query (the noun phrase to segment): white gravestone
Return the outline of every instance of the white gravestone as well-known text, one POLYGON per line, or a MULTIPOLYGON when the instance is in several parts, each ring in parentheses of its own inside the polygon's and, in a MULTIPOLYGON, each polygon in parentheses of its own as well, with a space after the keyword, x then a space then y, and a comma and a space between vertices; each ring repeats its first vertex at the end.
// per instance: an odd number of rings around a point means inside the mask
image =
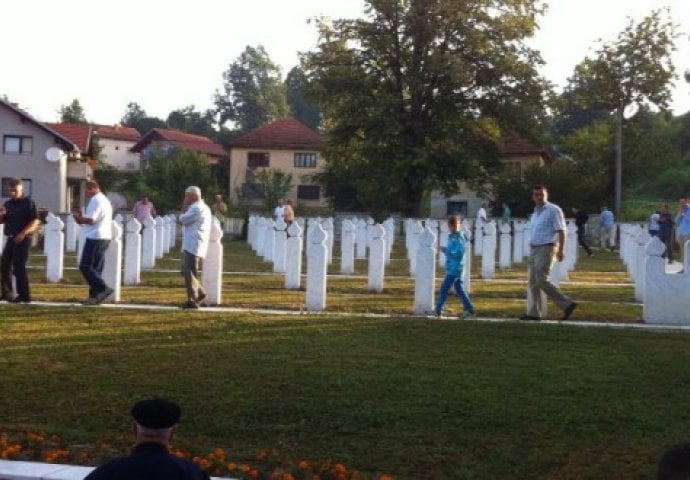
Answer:
POLYGON ((531 247, 531 223, 528 219, 524 225, 523 234, 523 257, 529 258, 531 247))
POLYGON ((366 259, 366 247, 367 237, 366 232, 367 222, 363 219, 358 219, 356 222, 356 259, 366 259))
POLYGON ((122 241, 123 231, 118 222, 112 222, 112 235, 110 243, 105 253, 105 259, 103 273, 102 277, 106 285, 115 290, 106 300, 106 302, 116 302, 120 301, 121 295, 122 263, 122 254, 123 250, 122 245, 122 241))
POLYGON ((161 246, 163 254, 169 253, 170 249, 170 220, 167 216, 163 216, 162 219, 163 223, 162 234, 163 235, 162 242, 162 246, 161 246))
POLYGON ((419 239, 424 229, 420 221, 414 221, 410 226, 410 247, 409 272, 410 276, 414 277, 416 272, 417 255, 417 251, 419 247, 419 239))
POLYGON ((262 255, 264 261, 269 263, 273 261, 273 252, 275 244, 275 230, 274 221, 270 219, 267 219, 264 226, 265 233, 264 234, 264 241, 262 255))
POLYGON ((384 227, 386 231, 386 244, 385 261, 386 265, 389 265, 391 260, 391 255, 394 241, 395 233, 395 220, 392 218, 388 218, 384 223, 384 227))
POLYGON ((254 250, 258 256, 263 256, 263 252, 266 234, 266 225, 267 219, 263 217, 259 217, 257 221, 256 228, 254 250))
POLYGON ((525 226, 523 221, 513 221, 513 263, 522 263, 524 256, 523 237, 524 239, 524 230, 525 226))
POLYGON ((447 222, 445 222, 440 224, 439 242, 438 259, 438 267, 445 267, 446 256, 441 247, 446 247, 447 245, 449 234, 449 228, 447 222))
MULTIPOLYGON (((690 297, 687 293, 690 289, 690 273, 686 266, 683 273, 666 273, 666 259, 662 257, 665 247, 658 237, 653 237, 646 245, 646 257, 644 289, 643 318, 646 323, 651 323, 673 325, 690 325, 690 297)), ((623 237, 623 229, 621 225, 621 241, 623 237)))
POLYGON ((6 240, 4 234, 4 223, 0 223, 0 250, 1 252, 4 248, 5 240, 6 240))
POLYGON ((484 252, 483 249, 484 231, 483 231, 485 224, 482 222, 475 222, 474 229, 474 248, 476 256, 482 256, 484 252))
POLYGON ((435 274, 436 270, 436 245, 437 239, 435 234, 427 226, 418 236, 418 246, 416 253, 415 289, 414 298, 414 313, 418 315, 423 315, 433 311, 434 307, 435 274))
POLYGON ((379 293, 383 291, 384 285, 385 263, 385 228, 380 224, 371 225, 371 239, 369 245, 368 283, 368 290, 379 293))
POLYGON ((176 224, 177 226, 176 217, 172 214, 168 215, 169 223, 169 251, 174 250, 176 245, 176 237, 177 233, 176 224))
POLYGON ((76 221, 72 215, 67 215, 65 222, 65 248, 67 252, 77 252, 77 240, 79 232, 79 226, 76 221))
POLYGON ((202 300, 202 304, 207 305, 217 305, 221 303, 223 264, 223 247, 222 243, 223 231, 219 221, 213 216, 211 227, 209 244, 207 253, 203 261, 202 280, 203 289, 206 294, 206 298, 202 300))
POLYGON ((256 231, 255 233, 256 217, 253 215, 249 215, 247 222, 247 237, 246 242, 251 246, 254 251, 256 251, 254 243, 255 235, 256 231))
POLYGON ((462 277, 463 282, 465 289, 468 294, 472 293, 471 275, 472 259, 472 251, 471 232, 469 229, 463 230, 469 240, 466 243, 466 248, 464 256, 464 265, 462 277))
POLYGON ((144 225, 142 237, 142 268, 149 269, 154 268, 156 260, 156 252, 157 238, 156 221, 151 217, 149 217, 144 220, 144 225))
POLYGON ((287 252, 285 278, 285 289, 299 289, 301 284, 302 258, 302 251, 303 247, 302 236, 303 231, 298 222, 294 222, 287 228, 287 252))
POLYGON ((287 243, 287 225, 283 219, 279 218, 274 224, 275 232, 275 236, 273 256, 273 273, 285 273, 286 265, 287 243))
POLYGON ((565 235, 566 235, 566 244, 565 257, 564 261, 566 265, 567 271, 574 271, 577 261, 578 250, 577 237, 577 228, 573 220, 567 223, 565 235))
POLYGON ((306 298, 306 309, 312 311, 321 311, 325 310, 326 304, 327 264, 327 234, 320 224, 316 223, 308 240, 312 244, 309 250, 307 258, 307 275, 306 298))
POLYGON ((352 221, 346 219, 341 222, 341 264, 340 273, 344 275, 349 275, 354 274, 355 269, 354 266, 355 242, 356 228, 352 221))
POLYGON ((140 285, 141 281, 140 276, 142 260, 142 237, 141 233, 142 227, 141 223, 133 216, 126 224, 125 233, 125 254, 123 282, 126 286, 140 285))
POLYGON ((482 265, 481 274, 482 278, 487 279, 495 278, 495 263, 496 241, 496 225, 494 221, 491 221, 484 224, 483 230, 484 232, 484 237, 480 244, 483 249, 482 258, 482 265))
POLYGON ((155 224, 156 233, 155 256, 157 260, 163 257, 164 253, 163 245, 164 241, 163 233, 164 227, 164 223, 163 218, 159 216, 154 220, 155 224))
POLYGON ((326 245, 328 249, 327 255, 328 264, 331 264, 333 259, 333 253, 335 233, 334 228, 334 222, 333 218, 326 218, 322 223, 322 228, 326 231, 327 235, 327 241, 326 245))
POLYGON ((45 228, 45 236, 44 241, 47 248, 46 255, 46 281, 50 283, 57 283, 63 278, 64 253, 64 235, 63 231, 64 223, 61 219, 55 216, 48 216, 45 228))
MULTIPOLYGON (((48 249, 48 242, 46 241, 45 232, 46 227, 43 225, 41 226, 41 230, 43 233, 43 256, 47 255, 48 249)), ((47 216, 46 217, 46 225, 48 221, 48 220, 52 218, 56 218, 56 217, 52 212, 48 212, 47 216)), ((31 245, 33 248, 36 244, 36 238, 34 238, 38 236, 38 232, 36 235, 32 236, 31 241, 31 245)))
POLYGON ((113 220, 114 221, 118 223, 121 228, 123 227, 124 222, 124 218, 122 214, 118 213, 114 215, 113 220))
POLYGON ((499 268, 510 268, 512 264, 511 261, 511 227, 509 223, 505 223, 501 222, 501 224, 499 228, 500 232, 499 264, 499 268))
POLYGON ((637 244, 636 259, 635 261, 636 265, 634 278, 635 288, 635 299, 643 303, 644 299, 644 286, 647 251, 646 247, 649 242, 651 237, 646 230, 641 230, 636 239, 637 244))

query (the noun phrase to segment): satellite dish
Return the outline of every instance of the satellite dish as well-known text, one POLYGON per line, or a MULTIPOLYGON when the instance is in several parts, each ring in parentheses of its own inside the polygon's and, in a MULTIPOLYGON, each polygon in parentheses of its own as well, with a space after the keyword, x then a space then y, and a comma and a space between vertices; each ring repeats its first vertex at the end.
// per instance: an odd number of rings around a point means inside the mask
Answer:
POLYGON ((46 150, 45 156, 46 155, 47 160, 52 163, 60 161, 61 158, 64 158, 65 154, 62 150, 56 147, 51 147, 46 150))

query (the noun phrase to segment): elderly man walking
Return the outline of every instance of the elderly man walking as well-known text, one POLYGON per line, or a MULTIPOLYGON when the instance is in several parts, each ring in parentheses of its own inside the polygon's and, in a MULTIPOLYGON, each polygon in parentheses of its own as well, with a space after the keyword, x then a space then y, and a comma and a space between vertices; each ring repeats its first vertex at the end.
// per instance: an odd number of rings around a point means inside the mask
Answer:
POLYGON ((542 185, 535 185, 532 192, 535 209, 530 221, 532 227, 529 263, 529 288, 532 298, 532 302, 527 315, 520 317, 520 320, 531 321, 538 321, 542 319, 540 296, 542 291, 563 310, 563 320, 567 320, 578 305, 563 293, 547 279, 554 262, 554 258, 561 262, 564 258, 565 234, 566 225, 563 213, 560 207, 548 201, 548 192, 546 187, 542 185))
POLYGON ((201 197, 201 189, 196 186, 190 186, 185 191, 183 206, 183 211, 178 220, 184 227, 182 250, 183 255, 181 272, 184 278, 187 295, 187 301, 183 308, 198 309, 199 303, 207 296, 198 277, 199 259, 203 259, 206 255, 209 245, 212 216, 210 209, 201 197))

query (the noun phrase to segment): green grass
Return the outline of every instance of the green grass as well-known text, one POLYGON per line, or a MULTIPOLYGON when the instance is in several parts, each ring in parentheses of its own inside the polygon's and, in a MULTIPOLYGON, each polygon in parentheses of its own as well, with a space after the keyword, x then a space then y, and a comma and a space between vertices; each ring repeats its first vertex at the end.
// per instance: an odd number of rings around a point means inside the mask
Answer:
POLYGON ((57 435, 73 446, 88 443, 97 438, 114 441, 128 429, 128 407, 141 396, 160 394, 177 399, 184 407, 180 441, 204 447, 226 447, 238 457, 251 459, 259 449, 277 450, 287 458, 333 459, 369 472, 388 472, 399 478, 439 479, 456 478, 649 478, 662 448, 687 438, 688 422, 685 406, 690 395, 690 338, 685 334, 658 333, 506 323, 450 322, 426 319, 307 316, 268 316, 255 314, 119 311, 99 309, 0 306, 3 334, 0 350, 0 431, 42 431, 57 435))

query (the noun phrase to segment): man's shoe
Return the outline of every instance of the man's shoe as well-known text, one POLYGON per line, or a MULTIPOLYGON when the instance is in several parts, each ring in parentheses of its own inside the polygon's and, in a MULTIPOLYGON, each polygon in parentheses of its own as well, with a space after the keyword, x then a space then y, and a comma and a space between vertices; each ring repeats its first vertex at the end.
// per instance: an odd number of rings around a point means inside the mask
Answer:
POLYGON ((458 318, 464 320, 473 320, 477 318, 475 313, 473 312, 462 312, 459 316, 458 314, 458 318))
POLYGON ((199 307, 199 306, 195 301, 189 300, 189 301, 185 303, 182 307, 182 308, 187 309, 198 309, 199 307))
POLYGON ((567 320, 571 315, 576 308, 578 303, 572 302, 568 307, 567 306, 563 312, 563 315, 562 320, 567 320))
POLYGON ((207 294, 203 291, 199 291, 196 301, 197 303, 201 303, 207 296, 207 294))
POLYGON ((94 297, 95 303, 96 304, 100 304, 104 302, 110 295, 114 293, 113 289, 109 287, 105 287, 107 288, 103 291, 99 293, 94 297))
POLYGON ((520 317, 519 316, 519 320, 524 321, 541 321, 541 318, 539 317, 528 315, 524 315, 520 317))
POLYGON ((31 303, 31 299, 27 297, 19 296, 16 297, 9 302, 13 303, 31 303))
POLYGON ((97 305, 97 301, 95 297, 90 297, 80 303, 87 306, 97 305))

